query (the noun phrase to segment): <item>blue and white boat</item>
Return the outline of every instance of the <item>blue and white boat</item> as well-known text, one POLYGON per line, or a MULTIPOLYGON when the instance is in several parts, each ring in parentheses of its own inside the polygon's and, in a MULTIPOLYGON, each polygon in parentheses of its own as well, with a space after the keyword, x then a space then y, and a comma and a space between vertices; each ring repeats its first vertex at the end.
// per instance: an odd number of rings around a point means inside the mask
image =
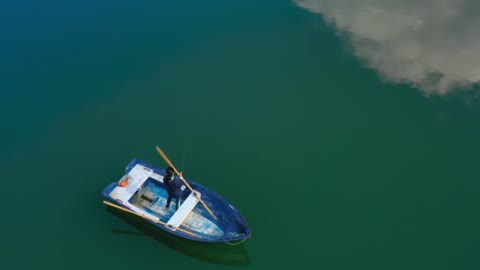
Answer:
POLYGON ((185 179, 195 192, 195 194, 185 187, 180 208, 176 212, 174 201, 169 209, 165 208, 168 195, 163 181, 165 170, 138 159, 134 159, 126 166, 125 173, 118 182, 110 183, 103 191, 103 195, 111 206, 122 209, 144 218, 159 228, 181 237, 202 242, 225 242, 229 243, 246 240, 251 234, 250 229, 238 210, 218 194, 192 181, 185 179), (203 204, 208 205, 207 210, 203 204), (208 209, 212 210, 213 216, 208 209))

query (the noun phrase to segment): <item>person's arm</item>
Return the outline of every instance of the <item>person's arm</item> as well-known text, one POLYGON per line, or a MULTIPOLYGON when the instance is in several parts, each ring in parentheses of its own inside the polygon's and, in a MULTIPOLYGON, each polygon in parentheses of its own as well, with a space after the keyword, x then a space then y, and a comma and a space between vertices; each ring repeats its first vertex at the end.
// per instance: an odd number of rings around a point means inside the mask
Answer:
POLYGON ((179 172, 180 182, 180 188, 183 192, 185 190, 186 186, 184 185, 182 180, 181 179, 185 180, 186 181, 183 177, 183 172, 179 172))
POLYGON ((163 184, 164 182, 164 184, 168 189, 170 187, 170 183, 167 176, 165 176, 164 179, 163 184))
POLYGON ((176 181, 174 181, 175 188, 182 188, 180 187, 184 184, 183 183, 179 176, 177 176, 176 179, 176 181))

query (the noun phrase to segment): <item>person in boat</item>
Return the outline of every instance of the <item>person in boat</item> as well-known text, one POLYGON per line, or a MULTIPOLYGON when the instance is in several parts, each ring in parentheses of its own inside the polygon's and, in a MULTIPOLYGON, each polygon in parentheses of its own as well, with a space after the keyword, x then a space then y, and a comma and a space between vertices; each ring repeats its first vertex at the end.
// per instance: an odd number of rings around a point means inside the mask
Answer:
POLYGON ((173 198, 174 200, 175 198, 176 209, 177 211, 181 203, 181 198, 183 194, 182 186, 182 182, 180 178, 181 176, 182 178, 182 173, 178 174, 180 175, 175 176, 174 170, 172 167, 168 167, 166 171, 166 175, 164 178, 164 185, 165 183, 167 189, 168 195, 166 206, 167 211, 173 198))

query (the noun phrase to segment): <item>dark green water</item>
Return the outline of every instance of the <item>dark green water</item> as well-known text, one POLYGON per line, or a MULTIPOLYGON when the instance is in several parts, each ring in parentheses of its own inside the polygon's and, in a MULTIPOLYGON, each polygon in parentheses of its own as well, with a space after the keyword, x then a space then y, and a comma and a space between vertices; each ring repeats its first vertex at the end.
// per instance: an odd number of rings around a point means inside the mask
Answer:
POLYGON ((102 2, 26 1, 0 4, 0 121, 2 129, 0 158, 3 183, 0 256, 2 269, 222 269, 233 267, 249 269, 398 269, 478 269, 480 211, 478 157, 480 146, 480 102, 453 94, 442 97, 426 97, 410 86, 385 83, 351 54, 345 40, 320 18, 286 1, 126 1, 102 2), (110 182, 118 180, 130 160, 135 157, 164 167, 164 162, 155 151, 156 144, 161 147, 186 176, 217 191, 239 209, 251 227, 253 237, 240 246, 198 244, 163 233, 155 233, 140 220, 109 211, 102 204, 101 190, 110 182))

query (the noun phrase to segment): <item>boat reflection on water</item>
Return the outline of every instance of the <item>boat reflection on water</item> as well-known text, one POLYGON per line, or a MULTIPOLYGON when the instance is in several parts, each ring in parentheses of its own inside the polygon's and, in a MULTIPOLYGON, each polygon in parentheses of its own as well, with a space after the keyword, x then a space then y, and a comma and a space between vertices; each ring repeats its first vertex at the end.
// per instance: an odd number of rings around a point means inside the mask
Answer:
POLYGON ((194 241, 182 238, 159 229, 155 226, 147 221, 141 218, 107 206, 108 211, 124 221, 138 229, 140 232, 131 231, 119 229, 112 229, 112 233, 120 234, 130 236, 150 237, 173 249, 191 257, 210 263, 226 265, 250 265, 251 262, 246 249, 243 243, 236 245, 230 245, 226 243, 207 243, 194 241))

